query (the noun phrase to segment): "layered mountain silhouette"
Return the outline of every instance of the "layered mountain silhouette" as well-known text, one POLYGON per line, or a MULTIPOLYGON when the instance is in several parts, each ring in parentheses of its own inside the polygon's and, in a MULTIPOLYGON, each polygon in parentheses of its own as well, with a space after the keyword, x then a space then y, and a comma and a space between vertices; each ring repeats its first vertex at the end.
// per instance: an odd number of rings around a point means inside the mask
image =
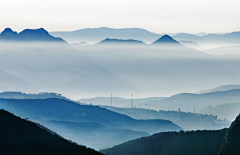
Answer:
POLYGON ((86 146, 80 146, 76 144, 66 140, 53 133, 41 126, 29 121, 24 120, 19 117, 17 117, 10 113, 4 110, 0 110, 0 154, 5 155, 11 155, 16 154, 21 155, 32 154, 37 155, 50 154, 67 155, 65 154, 77 155, 81 154, 86 155, 100 155, 101 153, 85 147, 86 146))
POLYGON ((10 28, 6 28, 0 35, 0 41, 20 41, 37 42, 50 42, 67 43, 61 38, 57 38, 50 35, 44 28, 34 29, 26 29, 18 33, 14 31, 10 28))
POLYGON ((229 129, 216 130, 208 131, 209 130, 199 131, 201 130, 182 132, 184 131, 176 132, 171 132, 161 133, 155 134, 149 137, 141 138, 127 142, 109 149, 104 150, 100 151, 105 154, 114 155, 130 154, 133 155, 154 155, 158 154, 165 155, 187 155, 185 154, 198 155, 239 155, 240 149, 239 147, 240 143, 240 114, 231 125, 229 129))
POLYGON ((101 149, 111 147, 115 145, 131 139, 137 138, 158 132, 169 131, 178 131, 183 129, 170 121, 157 119, 147 120, 137 120, 125 115, 120 114, 100 107, 94 106, 85 105, 63 99, 50 98, 52 99, 0 99, 0 108, 3 108, 15 114, 25 118, 28 118, 43 125, 56 132, 65 138, 70 139, 80 144, 83 144, 97 149, 101 149), (108 133, 113 136, 105 134, 108 133), (126 135, 124 136, 118 136, 120 135, 126 135), (97 137, 92 136, 96 135, 97 137), (117 141, 114 139, 118 139, 117 141))

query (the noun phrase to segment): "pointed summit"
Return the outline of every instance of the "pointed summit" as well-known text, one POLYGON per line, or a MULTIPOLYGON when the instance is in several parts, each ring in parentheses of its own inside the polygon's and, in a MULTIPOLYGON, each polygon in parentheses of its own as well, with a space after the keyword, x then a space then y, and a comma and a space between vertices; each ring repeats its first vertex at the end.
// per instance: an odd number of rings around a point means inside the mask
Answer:
POLYGON ((151 44, 157 45, 156 44, 174 45, 181 45, 181 44, 168 35, 165 35, 163 36, 151 44))

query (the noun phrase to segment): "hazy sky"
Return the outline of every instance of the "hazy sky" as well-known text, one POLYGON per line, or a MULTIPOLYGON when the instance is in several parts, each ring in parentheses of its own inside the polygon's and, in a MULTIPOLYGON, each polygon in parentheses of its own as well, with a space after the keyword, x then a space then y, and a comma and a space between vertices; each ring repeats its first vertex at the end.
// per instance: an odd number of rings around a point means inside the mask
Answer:
POLYGON ((26 28, 36 28, 43 27, 50 31, 68 31, 86 28, 104 27, 121 28, 127 28, 134 27, 143 28, 153 32, 159 33, 182 32, 187 32, 191 33, 200 32, 223 32, 240 31, 240 0, 1 0, 0 7, 0 31, 6 27, 10 27, 18 31, 20 31, 26 28))

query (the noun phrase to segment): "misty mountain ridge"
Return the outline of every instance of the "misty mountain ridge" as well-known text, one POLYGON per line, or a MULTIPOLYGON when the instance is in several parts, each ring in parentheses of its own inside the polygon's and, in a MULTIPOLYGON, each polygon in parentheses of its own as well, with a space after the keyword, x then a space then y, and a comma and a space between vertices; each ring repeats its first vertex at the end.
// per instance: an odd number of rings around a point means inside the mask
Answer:
POLYGON ((105 38, 107 39, 103 40, 97 44, 95 45, 110 45, 108 46, 115 45, 145 45, 145 43, 141 41, 132 39, 122 40, 124 39, 115 39, 105 38))
POLYGON ((49 42, 54 43, 52 42, 61 43, 67 43, 61 38, 57 38, 50 35, 44 28, 34 29, 25 29, 19 33, 18 33, 14 31, 10 28, 5 28, 3 32, 0 35, 0 41, 6 41, 11 42, 9 41, 16 42, 49 42))
MULTIPOLYGON (((126 39, 142 40, 144 42, 148 44, 153 42, 164 34, 160 34, 152 33, 146 30, 138 28, 132 28, 118 29, 103 27, 99 28, 88 28, 74 31, 64 32, 50 32, 51 35, 58 37, 60 37, 66 40, 71 43, 74 43, 84 41, 94 44, 99 42, 107 38, 126 39)), ((225 45, 233 46, 234 45, 239 45, 239 42, 240 32, 232 32, 230 33, 218 33, 214 34, 200 33, 193 34, 185 33, 181 33, 173 34, 175 33, 170 34, 172 37, 178 41, 185 40, 194 42, 198 44, 204 48, 208 49, 225 45)))
POLYGON ((203 94, 185 93, 181 93, 159 101, 150 101, 146 103, 151 107, 155 109, 162 110, 176 110, 179 108, 183 111, 187 112, 191 112, 196 109, 196 112, 201 112, 199 111, 203 109, 210 105, 213 106, 221 104, 228 103, 238 102, 240 99, 240 89, 233 89, 233 90, 214 92, 212 92, 203 94))
POLYGON ((193 35, 195 34, 181 33, 177 34, 172 36, 173 38, 177 40, 181 40, 192 41, 197 43, 205 48, 215 48, 221 46, 233 46, 240 45, 240 41, 239 43, 240 37, 240 32, 237 31, 235 32, 220 34, 209 34, 201 36, 193 35))

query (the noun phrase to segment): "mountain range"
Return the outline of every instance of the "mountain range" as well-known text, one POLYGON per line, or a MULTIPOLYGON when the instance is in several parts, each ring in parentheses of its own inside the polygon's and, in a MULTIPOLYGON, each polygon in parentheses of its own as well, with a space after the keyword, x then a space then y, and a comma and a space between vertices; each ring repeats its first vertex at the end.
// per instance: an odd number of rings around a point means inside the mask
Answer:
POLYGON ((116 48, 107 48, 103 49, 95 46, 88 46, 76 49, 67 46, 63 48, 56 45, 54 49, 47 46, 34 46, 21 49, 14 46, 8 48, 3 45, 0 50, 1 51, 0 60, 0 72, 1 76, 0 87, 0 91, 15 91, 17 90, 25 92, 58 92, 69 98, 77 99, 98 96, 109 96, 110 93, 126 97, 130 94, 134 94, 145 97, 152 96, 167 96, 184 92, 194 92, 224 84, 235 84, 239 83, 240 73, 236 66, 239 65, 239 57, 226 57, 210 56, 196 50, 188 48, 166 49, 161 49, 161 46, 153 47, 149 45, 136 49, 130 49, 126 47, 116 48))

